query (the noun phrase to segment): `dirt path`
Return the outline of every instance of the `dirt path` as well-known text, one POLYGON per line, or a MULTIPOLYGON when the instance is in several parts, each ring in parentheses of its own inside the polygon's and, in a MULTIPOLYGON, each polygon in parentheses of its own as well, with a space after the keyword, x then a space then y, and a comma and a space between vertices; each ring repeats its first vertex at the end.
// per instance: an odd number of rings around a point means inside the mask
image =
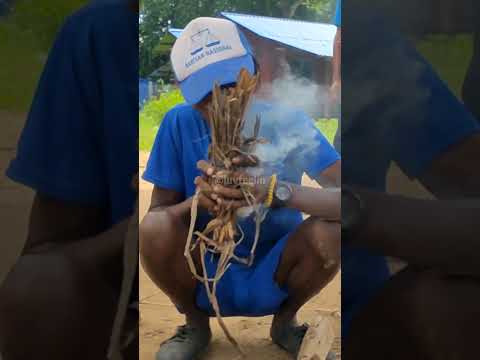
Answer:
MULTIPOLYGON (((172 335, 178 325, 182 324, 183 319, 177 312, 166 296, 150 281, 143 271, 140 271, 140 304, 141 312, 140 335, 140 360, 153 360, 160 343, 172 335)), ((272 317, 252 318, 239 318, 226 318, 226 324, 249 354, 248 359, 263 360, 271 359, 278 360, 286 360, 291 359, 286 353, 271 343, 269 336, 269 328, 272 317)), ((300 321, 307 322, 313 319, 318 315, 340 310, 340 276, 337 276, 325 290, 302 308, 299 315, 300 321)), ((212 320, 213 341, 209 351, 204 358, 211 360, 230 360, 234 358, 235 353, 216 322, 212 320)), ((150 200, 151 186, 144 182, 140 182, 140 218, 144 215, 150 200)), ((148 155, 143 152, 140 156, 140 172, 141 174, 148 155)), ((334 349, 339 352, 340 342, 338 337, 334 349)), ((338 323, 338 334, 340 327, 338 323)))

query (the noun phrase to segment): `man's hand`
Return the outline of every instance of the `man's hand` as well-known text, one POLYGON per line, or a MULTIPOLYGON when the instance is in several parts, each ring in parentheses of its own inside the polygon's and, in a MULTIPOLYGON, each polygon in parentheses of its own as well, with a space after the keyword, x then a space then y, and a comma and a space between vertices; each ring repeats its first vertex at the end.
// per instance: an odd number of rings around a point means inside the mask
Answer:
MULTIPOLYGON (((265 179, 261 178, 254 178, 243 171, 237 171, 229 174, 223 170, 216 169, 213 165, 204 160, 197 162, 197 167, 202 171, 203 175, 196 178, 195 183, 200 192, 199 199, 199 205, 214 215, 220 210, 220 205, 227 203, 232 209, 236 209, 249 206, 248 202, 245 198, 244 193, 240 186, 248 187, 251 193, 255 198, 257 202, 262 202, 266 199, 268 185, 265 179), (232 183, 237 186, 231 188, 232 183)), ((245 167, 256 166, 259 162, 257 158, 253 156, 238 156, 231 161, 238 167, 245 167)))

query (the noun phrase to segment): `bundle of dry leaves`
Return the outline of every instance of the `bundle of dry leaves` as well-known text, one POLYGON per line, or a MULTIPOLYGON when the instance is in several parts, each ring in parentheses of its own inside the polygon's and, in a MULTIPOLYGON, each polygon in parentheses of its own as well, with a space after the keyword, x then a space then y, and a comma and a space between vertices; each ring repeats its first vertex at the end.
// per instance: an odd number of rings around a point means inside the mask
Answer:
POLYGON ((231 343, 244 355, 239 345, 229 332, 223 321, 216 296, 217 285, 233 260, 248 266, 252 264, 260 230, 260 225, 267 213, 262 204, 258 204, 253 192, 253 185, 247 182, 227 181, 235 177, 235 172, 240 169, 231 161, 236 157, 245 156, 253 162, 257 161, 252 155, 256 144, 267 141, 258 137, 260 126, 260 119, 257 115, 252 137, 247 138, 243 134, 245 122, 244 116, 251 97, 257 85, 258 75, 252 77, 247 71, 242 69, 234 87, 222 88, 218 84, 214 87, 209 107, 209 119, 211 134, 211 142, 208 155, 210 163, 215 167, 216 172, 209 180, 210 184, 221 182, 224 186, 234 187, 241 190, 248 205, 255 211, 256 231, 254 242, 249 258, 239 258, 234 253, 236 246, 243 241, 244 235, 241 228, 237 223, 237 210, 232 209, 230 202, 220 202, 220 208, 216 215, 207 225, 203 231, 195 231, 195 224, 197 216, 198 196, 198 191, 193 199, 191 211, 191 222, 185 249, 185 253, 190 269, 195 277, 204 284, 208 296, 220 325, 231 343), (213 278, 208 278, 205 262, 205 256, 208 252, 215 254, 218 258, 216 273, 213 278), (203 276, 197 273, 192 257, 192 251, 199 246, 203 276))

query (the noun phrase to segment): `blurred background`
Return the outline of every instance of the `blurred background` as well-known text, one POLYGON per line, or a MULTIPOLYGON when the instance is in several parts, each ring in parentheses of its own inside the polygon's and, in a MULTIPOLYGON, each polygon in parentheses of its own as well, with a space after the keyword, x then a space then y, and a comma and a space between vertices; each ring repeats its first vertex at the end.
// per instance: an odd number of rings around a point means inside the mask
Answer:
POLYGON ((169 61, 170 51, 179 32, 193 18, 201 16, 217 16, 227 18, 235 22, 246 34, 255 50, 262 74, 262 83, 270 82, 283 76, 277 72, 286 63, 294 78, 301 79, 306 86, 314 84, 317 88, 309 92, 319 106, 311 117, 319 120, 317 124, 329 139, 333 139, 337 126, 338 107, 330 107, 327 100, 319 101, 317 99, 326 99, 325 92, 331 77, 330 67, 335 26, 332 25, 336 4, 336 0, 218 0, 210 1, 194 0, 178 1, 156 0, 146 0, 141 2, 141 9, 139 23, 140 45, 140 77, 139 81, 140 105, 140 150, 149 152, 164 113, 183 100, 180 93, 174 84, 174 78, 169 61))

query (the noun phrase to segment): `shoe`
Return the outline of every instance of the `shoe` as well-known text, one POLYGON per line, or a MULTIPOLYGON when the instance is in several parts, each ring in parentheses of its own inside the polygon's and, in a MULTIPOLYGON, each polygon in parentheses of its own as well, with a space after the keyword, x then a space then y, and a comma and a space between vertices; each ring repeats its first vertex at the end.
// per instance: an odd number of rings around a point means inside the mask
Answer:
POLYGON ((211 331, 209 330, 195 328, 188 325, 184 325, 177 328, 175 335, 161 344, 159 350, 156 355, 156 360, 195 360, 207 350, 211 337, 211 331))

